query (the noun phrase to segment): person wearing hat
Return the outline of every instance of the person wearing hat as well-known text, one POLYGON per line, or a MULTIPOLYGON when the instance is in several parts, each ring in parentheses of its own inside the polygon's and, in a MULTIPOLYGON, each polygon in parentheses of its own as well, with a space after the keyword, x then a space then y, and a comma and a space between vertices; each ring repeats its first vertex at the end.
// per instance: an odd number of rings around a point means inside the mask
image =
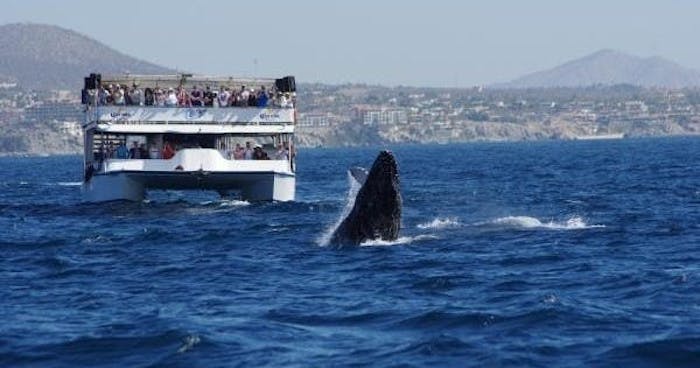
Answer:
POLYGON ((267 160, 270 158, 266 155, 268 154, 263 150, 261 145, 256 143, 253 155, 253 159, 258 160, 267 160))

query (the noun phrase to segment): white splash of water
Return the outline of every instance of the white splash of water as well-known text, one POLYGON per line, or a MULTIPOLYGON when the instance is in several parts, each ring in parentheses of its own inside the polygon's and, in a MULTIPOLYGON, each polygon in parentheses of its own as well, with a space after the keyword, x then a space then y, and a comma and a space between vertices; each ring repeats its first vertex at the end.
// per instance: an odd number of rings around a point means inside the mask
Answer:
POLYGON ((361 247, 386 246, 409 244, 418 241, 434 239, 437 239, 437 236, 428 234, 421 234, 423 235, 409 236, 403 236, 399 237, 395 240, 388 241, 379 239, 371 240, 366 241, 360 244, 361 247))
POLYGON ((183 340, 182 344, 177 351, 177 353, 183 353, 187 351, 192 349, 195 345, 199 344, 201 341, 200 337, 196 335, 187 335, 183 340))
POLYGON ((461 225, 457 218, 453 217, 441 218, 443 217, 438 217, 429 222, 418 224, 416 227, 419 229, 442 229, 447 228, 456 227, 461 225))
POLYGON ((80 181, 76 182, 57 182, 56 185, 61 186, 78 186, 82 185, 82 182, 78 182, 80 181))
POLYGON ((325 229, 316 241, 318 245, 323 247, 328 246, 335 230, 339 227, 343 220, 350 212, 354 206, 355 202, 356 196, 361 187, 361 184, 351 176, 350 172, 348 172, 347 177, 349 184, 349 189, 346 196, 346 203, 342 212, 334 224, 325 229))
POLYGON ((241 207, 250 205, 250 202, 242 200, 225 200, 223 199, 218 202, 219 203, 219 207, 241 207))
POLYGON ((499 225, 518 228, 531 229, 544 228, 542 229, 565 230, 576 230, 596 228, 603 228, 606 226, 597 224, 591 225, 587 224, 584 219, 578 216, 574 216, 562 222, 555 221, 543 222, 536 218, 527 216, 505 216, 507 217, 498 218, 490 222, 490 224, 499 225))

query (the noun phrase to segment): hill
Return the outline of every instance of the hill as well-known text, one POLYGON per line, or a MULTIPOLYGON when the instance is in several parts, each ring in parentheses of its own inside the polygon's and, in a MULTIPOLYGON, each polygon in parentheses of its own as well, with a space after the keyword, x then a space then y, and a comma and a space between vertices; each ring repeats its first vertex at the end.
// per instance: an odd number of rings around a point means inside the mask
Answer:
POLYGON ((503 88, 578 87, 596 85, 604 85, 627 84, 649 87, 658 86, 676 88, 696 86, 700 86, 700 72, 695 70, 683 67, 674 62, 658 57, 641 58, 618 51, 605 49, 550 69, 529 74, 507 83, 496 85, 495 87, 503 88))
POLYGON ((148 74, 159 74, 172 72, 172 70, 125 55, 93 39, 74 31, 51 25, 33 24, 10 24, 0 26, 0 81, 18 82, 23 88, 36 89, 79 89, 82 85, 83 77, 94 71, 105 73, 122 73, 126 72, 148 74))

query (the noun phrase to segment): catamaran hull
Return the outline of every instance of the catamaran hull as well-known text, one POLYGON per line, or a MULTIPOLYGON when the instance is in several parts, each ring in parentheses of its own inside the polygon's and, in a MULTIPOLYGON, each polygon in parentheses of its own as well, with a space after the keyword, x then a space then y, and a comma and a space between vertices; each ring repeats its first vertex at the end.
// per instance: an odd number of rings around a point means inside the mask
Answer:
POLYGON ((186 172, 182 171, 160 172, 126 171, 94 175, 90 180, 82 184, 83 200, 87 202, 100 202, 118 200, 140 201, 145 198, 147 190, 213 190, 223 194, 239 193, 242 199, 250 201, 292 201, 295 197, 295 174, 272 172, 209 172, 200 170, 186 172))

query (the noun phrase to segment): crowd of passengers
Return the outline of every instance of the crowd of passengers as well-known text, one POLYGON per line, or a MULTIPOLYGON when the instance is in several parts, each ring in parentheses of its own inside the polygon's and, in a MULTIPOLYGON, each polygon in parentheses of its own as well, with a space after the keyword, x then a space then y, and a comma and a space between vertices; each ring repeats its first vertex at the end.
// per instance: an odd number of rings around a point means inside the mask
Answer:
POLYGON ((126 85, 110 84, 97 89, 97 104, 102 105, 122 105, 168 107, 271 107, 290 108, 294 107, 295 93, 275 91, 274 86, 270 92, 263 85, 257 90, 243 86, 237 89, 226 86, 220 86, 218 91, 207 86, 202 90, 195 85, 188 91, 182 86, 175 88, 162 88, 158 87, 141 89, 135 82, 130 88, 126 85))
MULTIPOLYGON (((96 159, 101 162, 105 159, 117 158, 118 159, 171 159, 181 147, 173 146, 170 142, 166 141, 161 149, 152 144, 148 147, 143 143, 140 144, 136 141, 134 141, 131 148, 127 148, 126 143, 121 143, 115 148, 112 144, 101 146, 96 159)), ((228 159, 237 160, 288 160, 290 156, 290 149, 287 143, 278 143, 277 150, 271 159, 267 153, 260 144, 253 144, 249 141, 245 143, 245 148, 239 142, 230 150, 225 147, 221 148, 222 155, 228 159)))

